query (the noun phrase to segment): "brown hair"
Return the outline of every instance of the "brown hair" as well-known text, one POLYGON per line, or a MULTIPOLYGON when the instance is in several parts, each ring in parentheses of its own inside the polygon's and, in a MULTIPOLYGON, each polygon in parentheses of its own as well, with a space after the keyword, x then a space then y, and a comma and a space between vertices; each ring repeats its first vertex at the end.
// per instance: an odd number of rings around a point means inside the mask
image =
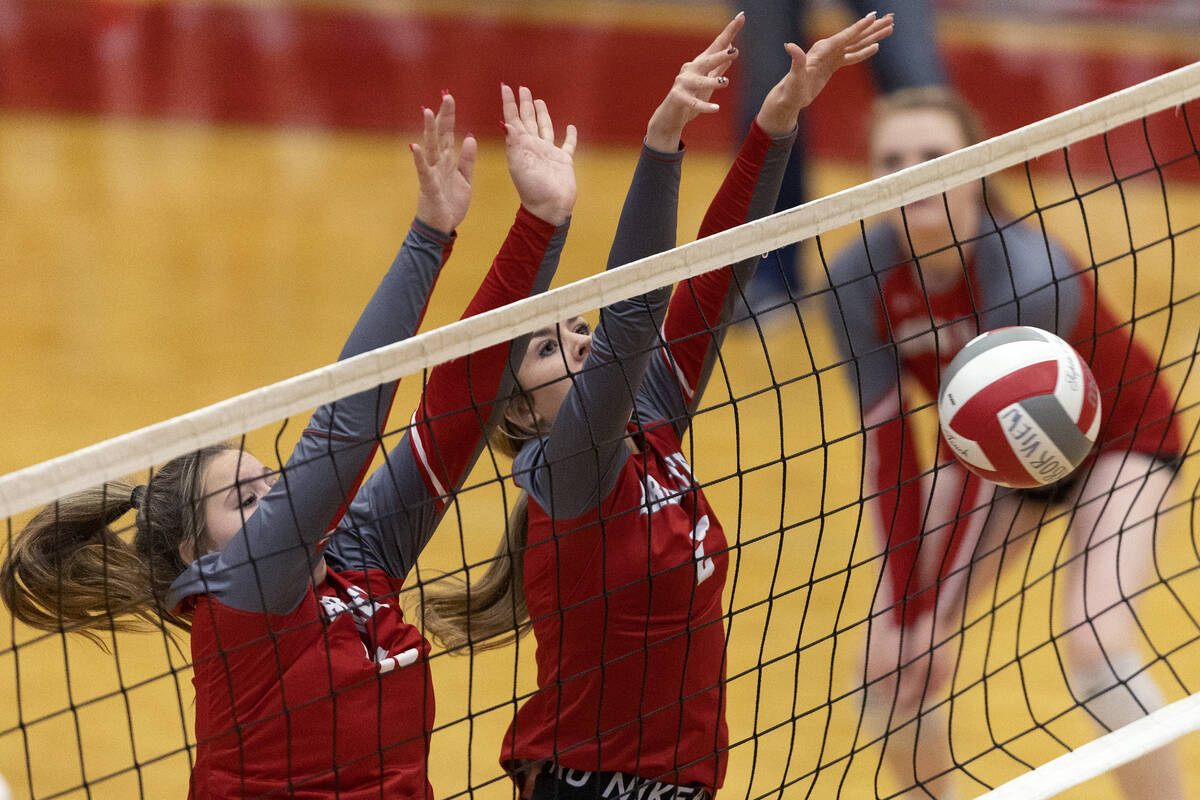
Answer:
MULTIPOLYGON (((521 491, 507 519, 506 529, 494 556, 481 577, 472 582, 456 576, 443 576, 439 580, 451 584, 446 588, 424 588, 422 595, 422 615, 427 633, 450 651, 458 654, 501 647, 526 635, 531 628, 523 584, 524 553, 528 537, 528 495, 521 491)), ((514 419, 512 412, 523 406, 526 416, 532 417, 529 398, 518 386, 504 403, 499 424, 490 437, 493 448, 513 459, 524 444, 540 433, 535 419, 532 425, 514 419)))
POLYGON ((155 472, 146 486, 137 489, 128 483, 115 482, 67 496, 40 510, 12 541, 0 568, 0 597, 16 619, 32 627, 51 632, 77 631, 101 644, 94 630, 132 630, 169 623, 190 631, 190 613, 175 614, 163 604, 170 584, 187 568, 180 551, 185 544, 198 555, 200 538, 204 529, 203 502, 203 469, 212 457, 233 447, 222 443, 173 459, 155 472), (136 510, 133 543, 126 542, 111 525, 131 510, 136 510))
POLYGON ((870 115, 868 129, 872 134, 881 121, 891 114, 904 111, 931 110, 946 112, 956 119, 967 146, 979 143, 986 138, 986 132, 978 113, 957 91, 944 86, 921 86, 901 89, 878 97, 873 105, 870 115))

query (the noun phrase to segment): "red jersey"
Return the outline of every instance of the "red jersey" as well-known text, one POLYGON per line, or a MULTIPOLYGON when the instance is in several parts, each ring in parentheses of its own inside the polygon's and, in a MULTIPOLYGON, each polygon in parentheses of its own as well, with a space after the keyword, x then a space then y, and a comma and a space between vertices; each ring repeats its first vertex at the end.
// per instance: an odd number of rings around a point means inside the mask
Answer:
POLYGON ((529 504, 529 534, 524 571, 526 598, 537 641, 538 685, 543 687, 520 708, 504 745, 509 758, 537 760, 551 754, 560 766, 593 771, 626 771, 676 784, 716 788, 722 781, 728 736, 724 715, 724 637, 721 595, 727 571, 727 546, 721 525, 694 479, 672 428, 664 423, 640 436, 642 451, 627 459, 615 487, 597 509, 575 518, 554 520, 532 499, 529 504))
MULTIPOLYGON (((920 476, 923 472, 912 431, 903 416, 913 405, 903 375, 936 400, 940 375, 964 344, 979 333, 1010 325, 1032 325, 1055 333, 1073 345, 1090 365, 1101 391, 1102 423, 1095 451, 1132 450, 1168 460, 1179 456, 1182 446, 1171 395, 1159 378, 1155 358, 1132 337, 1132 324, 1122 323, 1097 292, 1092 273, 1081 271, 1064 248, 1027 224, 984 218, 957 282, 946 291, 927 293, 921 286, 916 268, 889 225, 877 225, 836 257, 830 274, 833 290, 827 294, 827 307, 845 359, 854 363, 863 413, 873 409, 888 419, 865 433, 880 530, 886 538, 887 568, 897 619, 906 622, 932 609, 936 592, 910 593, 911 586, 929 584, 916 578, 916 555, 925 511, 920 476)), ((984 502, 988 485, 962 467, 940 439, 938 481, 961 483, 955 533, 939 562, 950 569, 967 513, 984 502)))
POLYGON ((432 798, 425 767, 428 733, 434 721, 434 697, 426 658, 429 647, 417 629, 406 623, 395 600, 403 582, 380 572, 329 572, 317 595, 311 588, 299 606, 286 616, 229 608, 207 594, 197 598, 193 620, 192 643, 196 697, 197 762, 192 777, 192 798, 255 797, 269 793, 298 798, 432 798))
MULTIPOLYGON (((744 285, 758 260, 754 258, 682 283, 672 297, 670 285, 604 308, 587 361, 572 380, 549 435, 524 445, 514 464, 515 479, 530 495, 524 590, 537 641, 538 691, 521 706, 505 740, 501 762, 516 773, 516 764, 547 760, 565 768, 626 773, 669 784, 717 789, 723 781, 729 739, 723 711, 725 643, 721 597, 728 563, 723 529, 695 480, 680 444, 706 383, 734 301, 732 285, 744 285)), ((612 267, 673 247, 680 153, 659 153, 646 148, 637 167, 608 263, 612 267)), ((768 213, 773 204, 794 136, 773 139, 755 124, 701 225, 701 237, 768 213)))
MULTIPOLYGON (((437 526, 449 496, 459 489, 483 444, 490 424, 479 409, 510 392, 505 376, 509 347, 500 346, 433 368, 415 422, 382 465, 359 486, 375 452, 395 389, 394 382, 324 405, 314 413, 280 479, 243 520, 243 527, 221 551, 202 554, 172 583, 167 603, 192 609, 198 748, 191 795, 197 798, 256 797, 265 794, 317 798, 426 798, 427 733, 433 722, 433 694, 425 658, 429 648, 416 629, 406 623, 395 599, 405 576, 437 526), (327 578, 314 593, 310 575, 317 557, 328 564, 327 578)), ((452 239, 417 222, 343 350, 343 358, 413 335, 452 239)), ((521 208, 501 250, 467 310, 469 316, 546 289, 556 267, 568 225, 552 226, 521 208)))

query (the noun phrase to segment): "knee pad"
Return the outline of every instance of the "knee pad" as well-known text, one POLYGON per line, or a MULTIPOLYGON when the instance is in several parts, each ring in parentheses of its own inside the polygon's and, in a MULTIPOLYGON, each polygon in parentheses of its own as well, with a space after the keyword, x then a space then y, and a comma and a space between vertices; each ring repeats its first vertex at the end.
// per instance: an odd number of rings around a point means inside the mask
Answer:
POLYGON ((1078 701, 1100 726, 1110 732, 1142 717, 1163 705, 1163 696, 1149 672, 1143 669, 1142 659, 1135 653, 1124 651, 1110 654, 1108 661, 1100 660, 1071 670, 1071 686, 1078 701))

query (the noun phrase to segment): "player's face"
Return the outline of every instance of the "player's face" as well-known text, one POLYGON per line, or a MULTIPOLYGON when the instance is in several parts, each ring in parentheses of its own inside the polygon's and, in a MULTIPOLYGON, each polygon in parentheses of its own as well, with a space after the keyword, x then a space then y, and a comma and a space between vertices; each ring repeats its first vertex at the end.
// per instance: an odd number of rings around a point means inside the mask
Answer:
MULTIPOLYGON (((204 506, 205 529, 199 547, 200 553, 221 551, 227 546, 243 525, 257 510, 262 497, 268 493, 278 477, 252 455, 232 448, 212 457, 204 467, 201 487, 204 506)), ((322 582, 326 575, 326 565, 323 558, 318 557, 311 576, 315 584, 322 582)), ((182 543, 181 554, 185 562, 189 563, 194 559, 188 543, 182 543)))
POLYGON ((531 399, 533 412, 544 431, 552 424, 573 381, 567 378, 581 369, 591 349, 592 331, 587 321, 579 317, 533 332, 517 376, 520 385, 531 399))
POLYGON ((242 526, 244 521, 257 511, 259 501, 270 489, 276 477, 257 458, 243 451, 232 449, 223 451, 210 459, 203 470, 202 487, 205 525, 204 536, 199 548, 202 553, 223 550, 242 526))
MULTIPOLYGON (((967 145, 967 138, 957 118, 949 111, 933 108, 894 111, 876 123, 871 135, 870 160, 874 176, 880 177, 950 153, 967 145)), ((973 182, 947 191, 945 199, 938 195, 906 205, 902 216, 899 209, 887 213, 888 220, 898 229, 903 242, 906 230, 918 256, 952 245, 957 236, 960 241, 973 235, 979 211, 980 195, 979 183, 973 182)))

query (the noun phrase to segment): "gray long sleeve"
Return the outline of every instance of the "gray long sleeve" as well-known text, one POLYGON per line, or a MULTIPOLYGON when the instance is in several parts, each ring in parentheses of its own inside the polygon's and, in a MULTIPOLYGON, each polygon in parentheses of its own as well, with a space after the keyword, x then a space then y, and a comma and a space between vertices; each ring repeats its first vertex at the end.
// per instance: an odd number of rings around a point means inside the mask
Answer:
MULTIPOLYGON (((165 602, 173 608, 190 595, 207 593, 223 604, 243 610, 285 613, 293 609, 305 593, 317 555, 317 545, 334 524, 372 458, 397 385, 393 381, 320 407, 312 416, 274 488, 259 501, 257 509, 223 551, 202 555, 173 582, 165 602)), ((419 325, 436 277, 450 249, 453 239, 415 220, 401 249, 358 321, 340 354, 342 359, 412 336, 419 325)))
MULTIPOLYGON (((629 454, 623 440, 648 363, 658 344, 659 331, 672 288, 667 286, 602 308, 590 355, 569 389, 549 434, 525 446, 514 461, 515 480, 554 518, 573 518, 596 506, 612 489, 629 454)), ((682 152, 662 153, 644 146, 622 212, 607 264, 610 269, 674 247, 682 152)))

